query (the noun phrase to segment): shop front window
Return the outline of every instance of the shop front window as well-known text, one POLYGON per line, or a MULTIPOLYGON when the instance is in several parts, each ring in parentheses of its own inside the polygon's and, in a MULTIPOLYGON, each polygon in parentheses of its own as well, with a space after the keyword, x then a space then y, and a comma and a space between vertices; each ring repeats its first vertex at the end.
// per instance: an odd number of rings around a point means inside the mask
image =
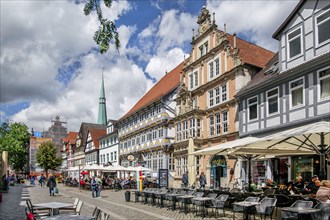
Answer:
POLYGON ((304 182, 305 181, 310 181, 313 175, 317 175, 318 174, 314 172, 318 170, 319 170, 319 159, 315 159, 315 157, 313 156, 296 156, 298 157, 293 157, 293 174, 292 178, 294 179, 298 176, 302 176, 304 182))
POLYGON ((266 182, 267 168, 267 162, 266 160, 264 161, 253 161, 252 164, 253 182, 259 184, 264 183, 266 182))

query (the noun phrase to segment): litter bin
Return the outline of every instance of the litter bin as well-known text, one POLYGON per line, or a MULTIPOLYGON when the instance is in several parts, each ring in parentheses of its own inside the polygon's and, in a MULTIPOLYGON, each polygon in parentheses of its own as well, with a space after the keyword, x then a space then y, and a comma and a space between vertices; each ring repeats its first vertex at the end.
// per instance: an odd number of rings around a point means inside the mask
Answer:
POLYGON ((125 200, 126 202, 130 202, 130 191, 126 191, 125 194, 125 200))

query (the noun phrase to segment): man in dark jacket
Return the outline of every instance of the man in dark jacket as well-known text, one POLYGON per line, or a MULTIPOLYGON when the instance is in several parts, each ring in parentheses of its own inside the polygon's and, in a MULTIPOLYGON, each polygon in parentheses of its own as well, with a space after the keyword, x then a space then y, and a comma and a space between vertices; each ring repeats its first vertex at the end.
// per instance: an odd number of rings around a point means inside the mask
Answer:
POLYGON ((183 187, 186 187, 184 188, 188 187, 188 171, 185 172, 187 173, 184 173, 182 177, 182 181, 183 187))
POLYGON ((55 196, 54 193, 54 189, 56 186, 56 181, 54 176, 53 175, 49 175, 51 176, 49 177, 47 183, 47 187, 49 187, 49 190, 50 196, 55 196))

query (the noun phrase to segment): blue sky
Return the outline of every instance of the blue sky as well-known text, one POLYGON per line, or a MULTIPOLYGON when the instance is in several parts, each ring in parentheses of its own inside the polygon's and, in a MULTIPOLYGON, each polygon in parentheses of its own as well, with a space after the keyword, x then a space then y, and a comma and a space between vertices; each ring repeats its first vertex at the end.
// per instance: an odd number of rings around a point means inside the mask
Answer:
POLYGON ((76 131, 82 122, 97 122, 98 99, 102 73, 104 73, 107 105, 108 118, 117 119, 124 115, 166 72, 171 70, 182 61, 184 56, 188 58, 191 48, 192 29, 198 30, 197 17, 204 4, 211 13, 215 12, 216 23, 219 29, 223 29, 224 22, 227 26, 227 32, 232 33, 236 32, 241 38, 276 52, 278 47, 278 42, 270 37, 290 13, 298 1, 233 1, 164 0, 114 1, 111 9, 103 8, 104 16, 115 21, 120 35, 121 47, 117 53, 112 46, 108 53, 104 55, 99 54, 92 37, 99 24, 95 15, 83 16, 83 1, 0 1, 1 15, 1 37, 0 108, 1 122, 8 119, 25 123, 31 128, 40 131, 50 126, 50 120, 59 115, 61 119, 67 121, 68 130, 76 131))

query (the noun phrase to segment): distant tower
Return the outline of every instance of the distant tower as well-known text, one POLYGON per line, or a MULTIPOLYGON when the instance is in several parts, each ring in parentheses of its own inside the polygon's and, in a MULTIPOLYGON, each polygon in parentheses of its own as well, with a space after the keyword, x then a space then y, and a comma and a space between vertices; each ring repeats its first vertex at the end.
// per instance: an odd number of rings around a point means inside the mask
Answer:
POLYGON ((104 86, 104 82, 103 73, 102 75, 102 80, 100 93, 99 102, 98 119, 98 124, 106 125, 107 123, 107 119, 106 106, 106 102, 104 86))

